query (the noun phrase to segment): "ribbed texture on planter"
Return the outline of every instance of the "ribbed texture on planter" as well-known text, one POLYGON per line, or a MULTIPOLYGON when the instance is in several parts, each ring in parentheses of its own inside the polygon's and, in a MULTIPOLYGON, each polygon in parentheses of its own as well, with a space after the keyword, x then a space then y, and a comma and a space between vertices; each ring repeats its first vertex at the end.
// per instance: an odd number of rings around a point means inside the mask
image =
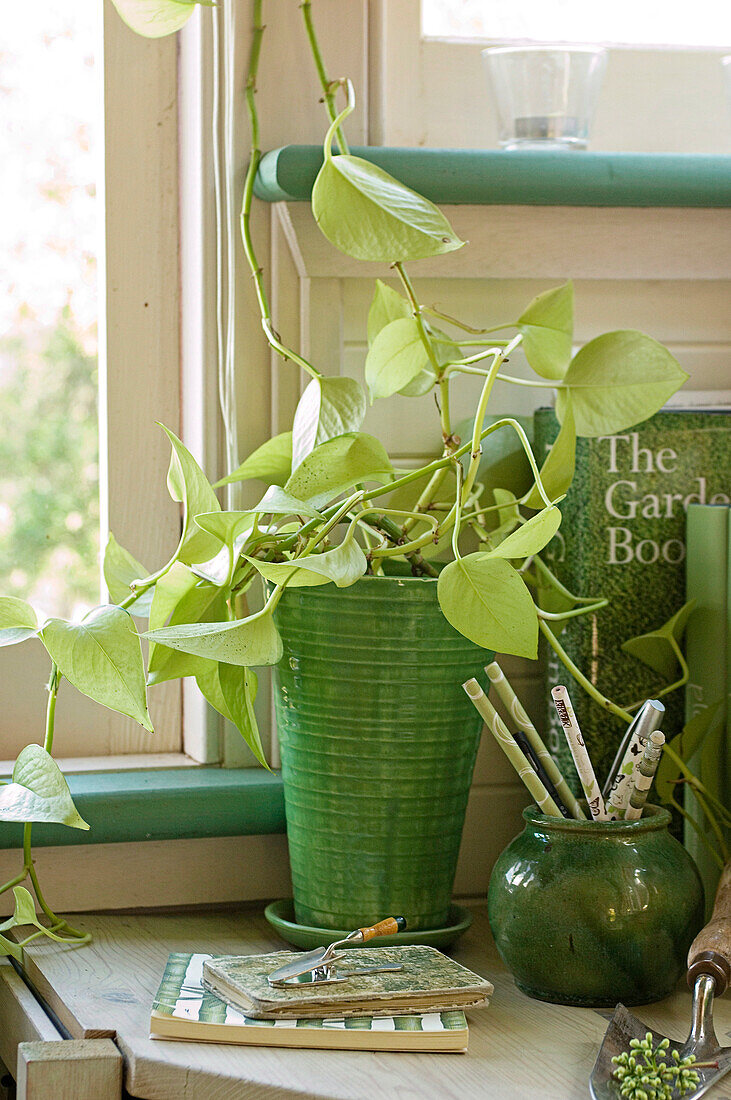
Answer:
POLYGON ((483 667, 493 656, 464 639, 445 621, 438 606, 435 580, 366 576, 349 589, 339 590, 333 585, 286 590, 275 615, 284 643, 284 655, 277 669, 276 705, 296 916, 298 923, 334 928, 354 927, 392 915, 405 915, 410 929, 438 927, 446 921, 481 723, 460 685, 471 675, 484 681, 483 667))

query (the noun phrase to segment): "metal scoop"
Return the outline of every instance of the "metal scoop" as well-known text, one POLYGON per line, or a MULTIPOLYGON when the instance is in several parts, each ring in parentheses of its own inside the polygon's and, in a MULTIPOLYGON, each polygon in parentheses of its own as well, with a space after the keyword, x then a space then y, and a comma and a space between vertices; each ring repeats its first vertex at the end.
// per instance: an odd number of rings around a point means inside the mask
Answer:
MULTIPOLYGON (((671 1039, 671 1047, 677 1048, 681 1059, 693 1054, 699 1062, 712 1062, 718 1065, 698 1069, 699 1085, 692 1093, 686 1093, 683 1100, 695 1100, 705 1094, 731 1067, 731 1047, 720 1047, 713 1025, 713 996, 722 996, 731 981, 731 861, 724 869, 717 892, 711 921, 698 935, 691 946, 688 957, 688 983, 693 992, 691 1029, 687 1039, 681 1046, 671 1039)), ((615 1069, 612 1058, 629 1049, 630 1040, 634 1038, 642 1040, 651 1029, 634 1016, 622 1005, 618 1004, 609 1025, 590 1078, 590 1090, 593 1100, 619 1100, 619 1086, 612 1076, 615 1069)), ((652 1031, 654 1046, 666 1037, 652 1031)))
POLYGON ((337 963, 344 955, 337 948, 362 944, 376 937, 394 935, 405 930, 407 920, 403 917, 389 917, 372 926, 363 927, 355 930, 343 939, 325 947, 300 955, 292 961, 273 971, 268 977, 269 984, 276 987, 304 984, 331 984, 345 981, 352 976, 372 973, 395 972, 403 969, 402 965, 382 966, 368 966, 356 969, 338 970, 337 963))

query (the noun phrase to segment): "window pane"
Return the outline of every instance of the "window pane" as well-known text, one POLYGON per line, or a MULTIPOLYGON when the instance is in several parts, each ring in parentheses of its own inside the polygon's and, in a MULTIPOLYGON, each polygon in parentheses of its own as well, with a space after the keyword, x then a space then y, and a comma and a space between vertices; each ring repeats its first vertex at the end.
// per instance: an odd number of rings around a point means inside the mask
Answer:
POLYGON ((100 0, 40 0, 24 4, 5 4, 0 15, 0 88, 3 124, 0 130, 0 162, 3 166, 2 215, 0 219, 0 583, 0 593, 27 598, 43 613, 77 616, 99 600, 98 560, 99 540, 96 242, 97 238, 96 170, 101 98, 94 61, 100 0))
POLYGON ((731 44, 731 5, 714 0, 700 0, 692 5, 670 4, 665 0, 637 4, 635 0, 615 0, 611 5, 586 3, 586 0, 554 0, 549 4, 537 1, 517 4, 510 0, 422 0, 422 25, 425 36, 474 38, 511 41, 645 45, 699 46, 728 48, 731 44))

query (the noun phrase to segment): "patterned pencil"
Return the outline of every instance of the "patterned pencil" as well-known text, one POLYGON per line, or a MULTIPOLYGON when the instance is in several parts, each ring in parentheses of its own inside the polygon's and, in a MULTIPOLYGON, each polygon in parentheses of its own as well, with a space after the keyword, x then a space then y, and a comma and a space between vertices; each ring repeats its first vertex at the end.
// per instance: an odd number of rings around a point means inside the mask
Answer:
POLYGON ((587 817, 564 777, 523 707, 497 661, 493 661, 485 670, 499 697, 519 730, 525 734, 559 797, 575 819, 584 821, 587 817))
POLYGON ((612 769, 614 773, 606 798, 606 808, 610 819, 615 820, 623 818, 632 790, 632 780, 635 764, 642 754, 644 746, 651 732, 658 728, 665 710, 664 705, 657 700, 646 700, 627 730, 618 754, 619 760, 615 759, 612 769))
POLYGON ((480 714, 506 756, 543 813, 555 817, 562 817, 560 811, 510 733, 495 709, 487 698, 477 680, 473 678, 463 683, 463 688, 480 714))
POLYGON ((561 684, 552 689, 551 694, 560 720, 587 800, 592 819, 596 821, 604 821, 608 820, 603 800, 589 756, 566 687, 561 684))
POLYGON ((653 731, 645 745, 642 757, 635 765, 632 779, 633 785, 629 803, 625 813, 624 820, 638 820, 641 816, 655 775, 662 755, 665 737, 661 731, 653 731))

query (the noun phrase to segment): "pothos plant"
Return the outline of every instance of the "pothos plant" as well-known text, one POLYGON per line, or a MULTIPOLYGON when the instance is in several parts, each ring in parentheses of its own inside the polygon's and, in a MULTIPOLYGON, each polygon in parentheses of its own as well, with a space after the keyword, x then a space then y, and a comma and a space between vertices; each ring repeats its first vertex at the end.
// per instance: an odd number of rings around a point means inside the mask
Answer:
MULTIPOLYGON (((261 154, 255 94, 263 28, 261 0, 255 0, 252 46, 245 94, 253 138, 241 212, 242 240, 255 285, 264 333, 273 349, 310 376, 289 431, 271 438, 213 487, 176 434, 164 427, 172 447, 167 487, 182 509, 182 533, 176 550, 162 567, 150 573, 110 536, 103 562, 111 602, 94 609, 78 623, 52 618, 39 625, 34 610, 22 600, 0 596, 0 645, 35 639, 46 648, 51 662, 44 743, 25 746, 16 760, 11 782, 0 786, 0 819, 24 824, 23 866, 0 890, 15 893, 15 914, 0 927, 0 953, 17 955, 36 935, 77 942, 87 937, 51 910, 38 882, 30 848, 33 822, 54 822, 86 830, 52 754, 56 699, 61 678, 102 705, 132 718, 152 733, 146 691, 177 677, 194 677, 206 700, 237 727, 259 761, 266 766, 254 710, 257 667, 277 664, 283 652, 273 615, 286 588, 329 584, 347 588, 366 574, 385 575, 391 560, 407 563, 414 575, 436 579, 440 610, 457 631, 484 648, 535 659, 541 631, 580 684, 604 707, 629 722, 632 716, 599 692, 572 663, 560 644, 560 626, 569 618, 600 610, 607 601, 573 594, 562 586, 540 555, 561 524, 559 505, 573 478, 576 437, 617 433, 655 413, 688 377, 667 349, 648 335, 626 330, 599 335, 573 354, 573 290, 570 282, 538 295, 516 317, 477 329, 422 302, 406 269, 407 263, 457 250, 464 245, 437 207, 368 161, 350 154, 343 127, 355 104, 351 82, 328 80, 318 45, 309 0, 300 5, 330 122, 324 141, 324 160, 312 193, 313 214, 328 241, 351 257, 390 264, 401 290, 378 281, 369 313, 365 381, 371 401, 434 393, 442 441, 441 453, 416 470, 398 471, 378 438, 361 431, 368 400, 357 380, 329 375, 284 344, 276 332, 249 227, 254 182, 261 154), (556 390, 560 433, 539 468, 523 425, 514 417, 490 417, 488 402, 497 383, 556 390), (484 456, 496 436, 515 435, 530 471, 528 488, 492 481, 488 492, 484 456), (449 414, 453 387, 476 375, 483 384, 468 431, 457 431, 449 414), (214 488, 250 479, 269 486, 254 507, 223 511, 214 488), (520 346, 534 374, 529 381, 505 371, 520 346), (258 611, 248 607, 253 586, 264 579, 269 593, 258 611), (2 934, 17 924, 36 927, 19 945, 2 934), (342 87, 347 103, 338 114, 335 97, 342 87), (47 921, 39 921, 27 881, 47 921)), ((177 29, 194 8, 187 0, 114 0, 132 28, 153 36, 177 29)), ((694 788, 709 815, 723 814, 670 745, 669 797, 680 772, 694 788)))

